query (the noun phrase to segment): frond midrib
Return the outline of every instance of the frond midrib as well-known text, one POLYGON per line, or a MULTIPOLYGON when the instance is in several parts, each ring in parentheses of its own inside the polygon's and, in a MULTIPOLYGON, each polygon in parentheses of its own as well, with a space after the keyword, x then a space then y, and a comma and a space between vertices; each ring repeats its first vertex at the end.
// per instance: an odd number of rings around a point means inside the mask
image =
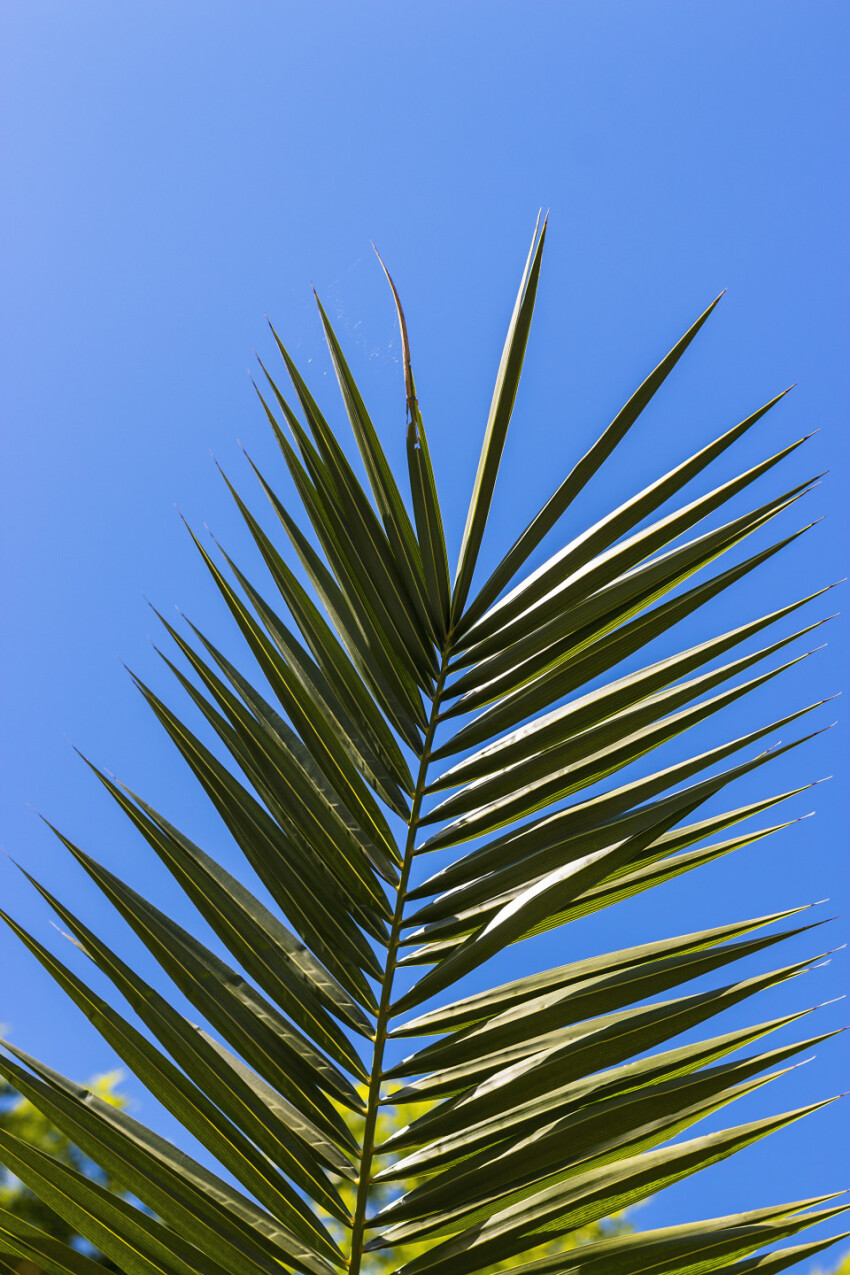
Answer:
POLYGON ((411 800, 411 809, 396 894, 396 904, 390 928, 385 969, 375 1030, 373 1056, 367 1098, 358 1188, 352 1225, 349 1275, 360 1275, 367 1219, 366 1212, 368 1206, 374 1156, 374 1137, 380 1107, 383 1060, 391 1014, 393 986, 404 921, 407 885, 414 858, 414 845, 422 802, 425 796, 433 741, 438 724, 452 649, 452 636, 449 632, 440 655, 440 664, 431 700, 431 705, 419 760, 419 767, 411 800))

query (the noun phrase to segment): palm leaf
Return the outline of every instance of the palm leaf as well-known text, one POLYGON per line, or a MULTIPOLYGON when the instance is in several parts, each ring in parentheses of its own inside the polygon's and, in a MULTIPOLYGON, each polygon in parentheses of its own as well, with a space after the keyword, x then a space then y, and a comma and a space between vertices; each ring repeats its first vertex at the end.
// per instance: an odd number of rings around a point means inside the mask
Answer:
MULTIPOLYGON (((29 878, 85 956, 124 998, 142 1031, 10 916, 2 917, 134 1072, 215 1161, 221 1174, 16 1047, 5 1044, 0 1073, 111 1177, 120 1197, 7 1134, 0 1138, 0 1161, 124 1271, 148 1275, 364 1272, 376 1261, 411 1275, 472 1275, 509 1264, 531 1275, 685 1275, 685 1271, 774 1272, 806 1259, 828 1240, 762 1251, 844 1211, 827 1196, 573 1246, 588 1226, 790 1125, 824 1102, 703 1132, 693 1126, 781 1076, 830 1031, 735 1056, 808 1015, 806 1007, 725 1031, 717 1016, 774 986, 797 987, 819 954, 744 973, 737 966, 815 928, 799 907, 593 954, 498 985, 471 992, 462 981, 507 947, 712 863, 787 827, 794 817, 763 825, 758 818, 809 786, 701 807, 806 741, 811 733, 764 752, 753 746, 820 705, 793 706, 695 754, 686 749, 660 767, 651 754, 793 668, 820 618, 795 619, 826 590, 813 588, 767 614, 751 616, 660 659, 642 653, 797 540, 796 528, 750 543, 812 488, 798 477, 756 498, 748 490, 806 442, 801 438, 659 518, 656 512, 750 432, 785 394, 778 395, 567 543, 526 576, 524 566, 661 388, 717 304, 715 300, 656 367, 475 591, 475 575, 531 327, 547 225, 533 237, 500 364, 453 585, 435 476, 412 371, 407 320, 387 272, 402 336, 410 513, 336 334, 320 305, 320 318, 369 491, 276 333, 295 407, 264 367, 269 392, 258 394, 311 527, 308 535, 265 476, 253 467, 296 559, 226 480, 269 578, 254 583, 227 553, 193 540, 256 669, 245 673, 200 629, 162 624, 171 649, 160 653, 197 719, 194 727, 139 677, 135 683, 269 896, 266 902, 135 792, 88 764, 215 936, 214 948, 57 830, 61 842, 200 1021, 194 1023, 34 876, 29 878), (409 1123, 382 1138, 382 1111, 411 1111, 409 1123), (424 854, 451 851, 429 875, 424 854)), ((93 1262, 24 1223, 0 1214, 0 1259, 29 1260, 59 1275, 86 1275, 93 1262)))

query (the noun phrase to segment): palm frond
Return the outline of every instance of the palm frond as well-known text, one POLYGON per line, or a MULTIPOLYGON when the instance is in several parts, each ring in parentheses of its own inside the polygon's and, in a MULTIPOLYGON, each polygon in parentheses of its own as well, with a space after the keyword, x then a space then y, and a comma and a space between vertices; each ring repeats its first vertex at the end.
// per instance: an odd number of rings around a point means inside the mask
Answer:
MULTIPOLYGON (((830 1030, 736 1056, 808 1015, 806 1007, 729 1031, 714 1024, 722 1012, 811 971, 823 952, 747 975, 725 970, 817 928, 802 907, 646 941, 473 991, 463 981, 508 947, 710 864, 789 826, 793 816, 757 823, 809 786, 701 808, 812 737, 810 732, 765 752, 753 747, 823 704, 791 705, 775 721, 754 720, 742 734, 658 764, 651 755, 792 669, 822 619, 797 619, 829 586, 795 592, 788 603, 717 633, 709 605, 810 529, 771 529, 817 481, 796 479, 757 499, 749 490, 806 443, 802 437, 660 517, 657 513, 785 399, 784 390, 523 575, 527 562, 637 421, 718 304, 718 297, 680 338, 476 589, 476 572, 531 328, 547 226, 536 227, 501 359, 453 583, 434 471, 413 377, 407 321, 388 272, 402 336, 410 503, 405 502, 327 312, 319 315, 369 491, 274 330, 295 407, 268 370, 259 397, 311 529, 308 535, 265 475, 251 465, 286 539, 270 534, 228 478, 224 479, 268 575, 257 585, 225 550, 191 538, 262 679, 253 681, 198 627, 161 622, 169 647, 159 654, 203 723, 196 731, 139 676, 134 681, 270 898, 266 903, 129 787, 87 764, 217 938, 214 949, 56 829, 58 838, 201 1022, 192 1021, 44 885, 28 876, 80 950, 123 998, 142 1031, 12 917, 0 915, 129 1067, 220 1168, 221 1174, 15 1046, 3 1043, 0 1073, 127 1193, 119 1196, 7 1133, 0 1136, 0 1161, 129 1275, 367 1274, 373 1262, 409 1275, 467 1275, 512 1267, 529 1275, 608 1275, 775 1272, 806 1259, 831 1240, 767 1249, 846 1210, 825 1196, 581 1244, 587 1227, 787 1127, 825 1102, 699 1133, 693 1126, 789 1072, 796 1056, 830 1038, 830 1030), (660 659, 641 654, 682 621, 705 614, 706 636, 660 659), (410 1121, 382 1140, 382 1111, 411 1110, 410 1121), (452 851, 429 874, 427 854, 452 851)), ((99 1270, 88 1257, 10 1216, 0 1214, 0 1255, 68 1275, 99 1270)))

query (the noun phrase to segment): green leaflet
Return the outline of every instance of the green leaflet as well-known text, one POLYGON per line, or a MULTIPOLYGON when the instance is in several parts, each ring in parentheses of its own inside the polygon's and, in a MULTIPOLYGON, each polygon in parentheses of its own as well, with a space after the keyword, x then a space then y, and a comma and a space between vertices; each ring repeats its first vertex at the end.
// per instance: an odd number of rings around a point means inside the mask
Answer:
MULTIPOLYGON (((345 457, 282 345, 278 342, 306 418, 309 423, 318 451, 311 447, 302 428, 272 380, 266 373, 278 403, 295 438, 302 457, 320 501, 311 520, 318 534, 316 514, 326 533, 330 532, 343 559, 349 563, 349 579, 362 596, 370 600, 389 645, 409 665, 421 687, 430 688, 437 668, 428 638, 411 613, 411 593, 406 588, 396 555, 345 457)), ((292 473, 289 451, 284 451, 292 473)))
MULTIPOLYGON (((0 1258, 6 1256, 31 1262, 38 1267, 47 1275, 102 1275, 102 1265, 67 1246, 63 1242, 31 1225, 22 1219, 4 1210, 0 1210, 0 1258)), ((7 1265, 6 1270, 13 1271, 13 1267, 7 1265)))
MULTIPOLYGON (((429 785, 429 791, 458 786, 513 764, 534 752, 552 745, 609 717, 649 695, 657 695, 659 691, 745 641, 811 601, 813 597, 807 597, 736 629, 612 681, 598 691, 591 692, 538 718, 529 725, 509 734, 453 767, 429 785)), ((826 622, 819 621, 747 658, 748 663, 755 662, 826 622)), ((457 737, 447 747, 453 752, 459 751, 457 737)), ((729 665, 731 670, 744 668, 749 664, 729 665)), ((588 670, 588 680, 596 673, 588 670)))
MULTIPOLYGON (((640 866, 613 866, 610 871, 603 861, 605 873, 597 883, 575 894, 570 892, 570 900, 532 927, 527 937, 559 927, 578 917, 587 915, 711 862, 783 829, 789 824, 779 824, 705 846, 690 853, 679 853, 667 857, 650 847, 636 858, 640 866)), ((528 891, 537 888, 549 878, 547 873, 532 877, 516 887, 464 911, 456 919, 434 924, 414 933, 407 942, 422 944, 402 960, 405 965, 431 964, 442 959, 463 942, 466 936, 486 924, 498 913, 528 891)), ((664 841, 662 836, 655 845, 664 841)))
POLYGON ((523 978, 426 1013, 395 1028, 393 1037, 419 1036, 458 1031, 482 1023, 488 1031, 499 1017, 538 997, 557 992, 586 980, 635 968, 641 976, 661 960, 676 960, 694 953, 703 953, 723 943, 738 939, 754 930, 766 927, 806 909, 794 909, 788 911, 642 945, 575 962, 523 978))
POLYGON ((583 458, 578 462, 547 503, 526 528, 466 610, 457 631, 461 635, 484 613, 559 519, 582 489, 623 438, 664 381, 721 299, 722 293, 711 304, 642 384, 583 458))
POLYGON ((396 784, 409 794, 414 786, 407 764, 397 743, 334 631, 229 481, 222 472, 225 482, 263 557, 271 575, 315 660, 345 716, 345 724, 352 741, 385 786, 396 784))
MULTIPOLYGON (((386 568, 375 555, 374 543, 367 532, 353 538, 350 522, 354 512, 340 510, 338 494, 324 471, 320 460, 306 441, 300 445, 306 468, 302 467, 295 453, 260 396, 301 500, 329 565, 358 625, 383 651, 382 667, 412 720, 423 728, 426 721, 418 689, 420 684, 430 685, 430 675, 417 656, 410 651, 398 629, 396 610, 401 603, 401 594, 392 583, 385 580, 386 568)), ((299 439, 297 421, 289 414, 286 419, 299 439)))
POLYGON ((370 1036, 374 1026, 356 1003, 277 917, 241 884, 129 789, 123 790, 92 765, 92 769, 151 846, 222 941, 247 972, 315 1042, 361 1079, 365 1078, 358 1055, 332 1015, 360 1035, 370 1036))
POLYGON ((0 1132, 0 1157, 5 1165, 58 1213, 130 1275, 227 1275, 226 1268, 156 1221, 84 1177, 11 1135, 0 1132))
POLYGON ((812 968, 811 962, 805 960, 718 988, 605 1015, 536 1037, 467 1065, 446 1067, 393 1093, 394 1104, 450 1097, 430 1111, 403 1136, 413 1142, 457 1131, 463 1121, 477 1122, 514 1107, 520 1107, 570 1081, 622 1063, 624 1059, 651 1049, 766 988, 773 987, 812 968))
MULTIPOLYGON (((306 1191, 328 1197, 328 1202, 338 1208, 331 1189, 320 1171, 310 1165, 303 1143, 272 1113, 257 1101, 253 1093, 233 1072, 227 1073, 198 1029, 184 1019, 160 996, 113 954, 44 888, 36 886, 83 946, 86 953, 112 981, 141 1019, 195 1085, 198 1091, 214 1101, 231 1125, 242 1133, 241 1144, 251 1139, 270 1164, 283 1172, 275 1174, 280 1202, 277 1215, 303 1242, 316 1244, 329 1256, 335 1250, 326 1232, 283 1174, 288 1173, 306 1191)), ((27 943, 40 959, 41 954, 32 943, 27 943)))
POLYGON ((279 1269, 282 1250, 217 1202, 212 1203, 206 1193, 181 1170, 171 1166, 160 1156, 151 1155, 138 1141, 129 1139, 126 1126, 121 1131, 64 1087, 52 1086, 36 1079, 6 1059, 0 1058, 0 1069, 8 1081, 89 1156, 107 1168, 124 1190, 138 1195, 142 1202, 185 1239, 198 1246, 201 1252, 215 1250, 234 1275, 254 1275, 279 1269))
MULTIPOLYGON (((518 830, 499 837, 462 857, 454 864, 436 873, 410 894, 415 898, 446 892, 450 896, 462 888, 472 891, 482 882, 485 897, 490 894, 486 879, 493 871, 505 870, 510 874, 513 864, 519 859, 540 855, 538 862, 548 864, 547 855, 553 855, 553 865, 612 843, 620 837, 647 825, 665 804, 678 799, 675 795, 651 801, 666 786, 661 779, 670 773, 661 772, 648 778, 601 794, 601 798, 577 803, 561 812, 534 821, 518 830)), ((757 770, 813 737, 806 736, 764 752, 749 761, 736 765, 691 785, 689 789, 694 799, 707 800, 736 780, 757 770)), ((690 778, 751 742, 750 736, 731 745, 688 760, 670 776, 669 787, 690 778)), ((765 804, 753 803, 758 809, 767 809, 774 801, 770 797, 765 804)), ((810 786, 790 791, 789 797, 810 786)), ((758 732, 759 739, 768 731, 758 732)))
POLYGON ((394 1103, 428 1100, 459 1094, 458 1100, 445 1103, 424 1116, 424 1126, 432 1135, 456 1128, 462 1120, 479 1120, 513 1104, 524 1103, 562 1082, 619 1063, 633 1054, 641 1054, 759 991, 794 977, 812 967, 812 961, 800 962, 705 993, 697 993, 593 1018, 525 1040, 516 1045, 431 1073, 393 1094, 394 1103))
POLYGON ((451 588, 443 523, 425 429, 416 395, 411 363, 407 325, 398 292, 386 266, 375 249, 391 291, 396 309, 401 339, 407 413, 407 432, 406 436, 408 469, 418 544, 420 549, 425 587, 425 603, 429 610, 432 628, 439 644, 444 641, 450 620, 451 588))
POLYGON ((335 1141, 349 1142, 346 1127, 326 1093, 349 1105, 352 1101, 351 1091, 339 1074, 247 981, 178 924, 150 904, 116 876, 57 833, 68 850, 116 908, 190 1002, 297 1110, 288 1111, 285 1124, 305 1142, 305 1157, 308 1161, 314 1152, 334 1173, 350 1172, 350 1164, 336 1151, 335 1141))
POLYGON ((846 1238, 850 1231, 826 1239, 801 1245, 796 1245, 779 1251, 748 1259, 734 1265, 716 1268, 726 1275, 775 1275, 780 1271, 802 1262, 842 1239, 846 1238))
POLYGON ((201 783, 246 858, 313 951, 358 1003, 372 1010, 375 999, 359 968, 371 968, 375 959, 363 936, 339 906, 332 911, 327 904, 328 884, 322 885, 319 873, 305 852, 308 845, 289 836, 211 754, 148 689, 136 680, 139 688, 201 783), (347 962, 340 959, 340 952, 349 958, 347 962))
POLYGON ((458 622, 463 614, 488 516, 502 453, 515 400, 533 313, 547 228, 546 220, 538 237, 539 218, 513 311, 499 367, 462 541, 452 597, 452 621, 458 622))
POLYGON ((416 426, 416 436, 408 430, 406 445, 413 507, 420 538, 422 542, 424 569, 429 590, 431 623, 441 642, 445 640, 445 631, 448 625, 450 600, 448 568, 442 519, 437 502, 435 481, 426 436, 417 404, 412 410, 416 426))
POLYGON ((714 951, 642 961, 634 968, 576 979, 576 983, 530 997, 519 1006, 505 1010, 470 1028, 460 1031, 437 1043, 424 1048, 387 1071, 384 1079, 393 1079, 442 1068, 452 1072, 465 1063, 464 1072, 471 1080, 473 1068, 483 1064, 483 1071, 489 1071, 511 1052, 516 1056, 540 1050, 542 1038, 553 1039, 558 1030, 575 1024, 599 1012, 610 1013, 713 971, 731 962, 756 953, 812 927, 800 927, 780 934, 723 946, 714 951))
MULTIPOLYGON (((659 588, 651 584, 647 592, 639 592, 603 618, 545 649, 538 661, 528 660, 518 674, 516 669, 462 696, 442 715, 445 719, 500 700, 452 738, 451 752, 470 746, 514 724, 603 673, 674 626, 679 621, 748 574, 812 527, 807 527, 644 614, 638 614, 647 604, 671 591, 697 570, 744 539, 750 531, 722 544, 720 551, 710 550, 698 560, 696 567, 689 563, 671 575, 666 574, 659 588), (538 665, 544 672, 534 671, 538 665)), ((445 745, 439 751, 450 755, 445 745)))
POLYGON ((7 1042, 3 1042, 3 1047, 50 1087, 51 1091, 63 1094, 82 1119, 90 1112, 99 1117, 100 1136, 109 1136, 108 1126, 129 1140, 118 1143, 125 1157, 133 1155, 137 1147, 157 1162, 156 1173, 162 1168, 196 1187, 206 1200, 228 1214, 227 1225, 238 1229, 248 1235, 251 1243, 265 1249, 287 1248, 288 1234, 271 1215, 242 1193, 161 1136, 154 1133, 122 1109, 102 1100, 95 1094, 71 1081, 7 1042), (85 1113, 78 1111, 84 1105, 85 1113))
MULTIPOLYGON (((168 1109, 261 1202, 280 1223, 276 1233, 277 1243, 297 1246, 302 1242, 289 1226, 301 1229, 309 1219, 303 1218, 304 1204, 284 1178, 231 1120, 187 1077, 128 1023, 3 912, 1 916, 89 1018, 107 1042, 168 1109)), ((330 1242, 319 1237, 322 1245, 330 1242)))
MULTIPOLYGON (((562 655, 566 638, 596 622, 598 634, 609 632, 612 604, 615 612, 625 609, 627 618, 664 592, 675 579, 685 577, 764 525, 811 489, 813 480, 794 487, 751 511, 677 548, 651 556, 700 519, 701 509, 685 508, 677 526, 667 520, 619 545, 592 563, 574 580, 567 580, 496 637, 486 640, 452 666, 452 672, 475 664, 474 671, 454 684, 454 694, 486 684, 511 667, 518 669, 513 689, 524 684, 534 672, 546 671, 562 655)), ((735 493, 731 492, 717 499, 718 505, 735 493)))
MULTIPOLYGON (((534 1094, 514 1107, 491 1114, 431 1139, 428 1127, 429 1112, 392 1134, 380 1147, 380 1154, 396 1157, 378 1176, 385 1180, 419 1172, 428 1173, 477 1154, 484 1148, 498 1146, 500 1151, 519 1144, 524 1138, 575 1111, 637 1091, 668 1084, 703 1067, 708 1069, 738 1050, 752 1045, 755 1041, 814 1012, 807 1010, 671 1049, 552 1087, 534 1094)), ((766 1067, 793 1055, 797 1045, 752 1057, 754 1073, 761 1069, 755 1065, 758 1058, 764 1058, 766 1067)), ((798 1043, 801 1050, 821 1041, 819 1036, 798 1043)))
POLYGON ((788 1067, 753 1080, 745 1066, 732 1069, 747 1077, 731 1085, 722 1070, 679 1079, 667 1085, 591 1106, 542 1128, 500 1155, 497 1147, 450 1168, 438 1178, 388 1206, 373 1222, 401 1241, 404 1229, 421 1234, 425 1228, 435 1239, 478 1223, 574 1176, 620 1162, 654 1148, 741 1097, 787 1073, 788 1067))
MULTIPOLYGON (((581 739, 585 748, 624 736, 629 730, 654 721, 773 654, 826 622, 819 621, 719 668, 667 689, 677 679, 717 657, 761 630, 780 616, 776 615, 755 623, 628 675, 543 716, 487 747, 443 774, 429 786, 429 792, 458 787, 510 770, 511 775, 526 775, 543 754, 581 739), (603 724, 602 730, 590 730, 603 724)), ((479 792, 486 787, 478 783, 473 791, 479 792)))
MULTIPOLYGON (((553 913, 534 929, 533 933, 541 933, 587 915, 726 856, 735 850, 751 845, 797 821, 756 830, 702 847, 695 851, 665 857, 663 853, 655 853, 652 848, 638 860, 641 866, 631 869, 614 869, 597 884, 581 892, 565 907, 553 913)), ((404 964, 431 963, 459 944, 465 935, 513 900, 521 890, 516 890, 499 897, 490 905, 482 904, 462 915, 456 926, 447 923, 429 928, 419 937, 429 941, 403 959, 404 964)), ((538 879, 532 879, 527 888, 538 879)))
POLYGON ((536 572, 527 586, 513 601, 511 595, 495 611, 491 623, 469 634, 474 643, 466 660, 484 658, 493 648, 504 649, 504 644, 526 636, 560 610, 583 599, 675 540, 761 477, 792 453, 808 439, 803 438, 774 454, 744 473, 610 548, 588 558, 565 550, 536 572))
MULTIPOLYGON (((511 855, 532 853, 562 838, 576 835, 618 816, 631 806, 654 796, 675 784, 688 779, 820 706, 827 701, 821 701, 771 723, 767 726, 656 773, 543 817, 496 839, 485 847, 491 862, 496 858, 501 862, 511 855)), ((417 847, 419 852, 434 851, 467 839, 468 823, 459 821, 459 829, 451 825, 417 847)))
POLYGON ((415 1259, 403 1268, 405 1275, 453 1271, 454 1275, 480 1270, 489 1263, 529 1247, 528 1236, 538 1231, 564 1233, 639 1200, 739 1150, 826 1104, 816 1104, 658 1151, 643 1153, 625 1167, 603 1168, 539 1192, 532 1203, 520 1202, 475 1228, 437 1246, 422 1258, 415 1259))
MULTIPOLYGON (((392 812, 406 821, 410 813, 408 804, 395 782, 385 775, 379 762, 376 766, 369 748, 361 749, 355 742, 356 732, 348 716, 321 671, 280 619, 219 545, 220 552, 254 608, 270 638, 303 687, 305 703, 319 722, 323 721, 331 731, 344 765, 346 757, 392 812)), ((370 817, 376 821, 392 855, 395 849, 380 808, 373 802, 369 802, 370 817)))
POLYGON ((489 923, 421 979, 394 1007, 394 1013, 402 1013, 449 985, 462 973, 467 973, 508 945, 531 933, 542 920, 606 877, 613 869, 630 863, 648 846, 694 808, 694 804, 685 797, 657 823, 611 848, 586 855, 575 863, 557 869, 500 910, 489 923))
MULTIPOLYGON (((379 942, 386 941, 385 900, 368 861, 338 803, 334 803, 303 771, 301 760, 290 748, 290 728, 268 708, 260 722, 208 670, 204 680, 224 714, 218 713, 212 705, 162 652, 158 652, 169 670, 218 735, 276 823, 298 848, 300 875, 314 879, 333 864, 339 909, 379 942)), ((349 928, 350 939, 368 969, 370 959, 356 928, 349 928)), ((196 737, 190 752, 177 741, 190 764, 202 750, 196 737)), ((226 780, 215 787, 220 800, 223 786, 235 790, 232 782, 226 780)))
MULTIPOLYGON (((324 332, 347 413, 393 553, 394 564, 409 598, 425 626, 429 625, 431 618, 427 601, 421 551, 397 486, 365 406, 343 355, 339 343, 320 301, 316 298, 324 332)), ((425 647, 433 661, 429 645, 425 647)))
POLYGON ((543 597, 560 582, 578 574, 588 564, 680 490, 740 438, 785 395, 781 394, 660 479, 605 517, 561 551, 519 585, 470 631, 469 641, 475 643, 514 619, 543 597))
MULTIPOLYGON (((251 688, 216 648, 198 633, 200 640, 239 693, 237 698, 197 655, 172 629, 170 633, 227 720, 227 725, 220 729, 221 715, 209 712, 208 702, 163 654, 166 664, 218 733, 282 824, 297 825, 321 860, 323 848, 338 856, 335 871, 373 917, 388 916, 387 903, 374 872, 393 882, 397 874, 394 863, 350 813, 286 721, 260 695, 251 688)), ((384 937, 380 928, 375 937, 384 937)))
POLYGON ((696 1272, 711 1272, 777 1271, 842 1239, 843 1235, 781 1251, 777 1258, 770 1255, 731 1267, 728 1263, 769 1243, 787 1238, 802 1229, 841 1214, 847 1206, 802 1212, 833 1197, 826 1196, 714 1219, 603 1240, 567 1254, 515 1267, 517 1275, 658 1275, 659 1270, 668 1275, 692 1275, 696 1272))
MULTIPOLYGON (((625 1158, 667 1140, 673 1128, 678 1131, 738 1096, 742 1085, 751 1088, 786 1073, 787 1067, 754 1082, 753 1078, 822 1040, 815 1038, 740 1060, 631 1088, 594 1101, 593 1092, 577 1099, 568 1085, 560 1091, 561 1106, 514 1123, 514 1137, 503 1136, 510 1131, 502 1124, 502 1139, 494 1127, 484 1136, 480 1125, 471 1140, 478 1149, 458 1144, 451 1155, 444 1146, 440 1171, 419 1186, 389 1204, 381 1216, 386 1219, 424 1218, 448 1208, 485 1207, 488 1213, 496 1210, 487 1203, 519 1193, 532 1194, 536 1183, 558 1180, 625 1158)), ((403 1179, 417 1154, 397 1162, 379 1176, 379 1180, 403 1179)))
POLYGON ((618 738, 617 723, 605 723, 600 731, 590 731, 586 740, 581 736, 554 755, 552 768, 546 773, 533 766, 531 775, 518 774, 515 788, 512 772, 497 776, 492 785, 476 784, 443 802, 420 821, 424 824, 456 816, 440 835, 443 845, 449 845, 495 831, 616 772, 771 680, 807 656, 803 655, 689 708, 683 709, 657 721, 654 703, 649 705, 650 724, 632 723, 627 721, 627 734, 618 738))
MULTIPOLYGON (((592 845, 586 833, 505 865, 446 892, 421 908, 409 918, 409 925, 421 925, 405 942, 460 933, 473 927, 475 919, 497 908, 504 901, 562 863, 578 858, 589 848, 600 849, 619 840, 626 829, 649 819, 649 810, 644 810, 613 820, 592 831, 592 845)), ((767 810, 806 789, 797 789, 687 825, 661 836, 641 853, 636 871, 652 866, 711 836, 767 810)), ((727 843, 730 850, 756 836, 766 835, 789 825, 778 824, 773 827, 732 839, 727 843)), ((609 886, 631 874, 631 867, 614 870, 606 880, 609 886)))
MULTIPOLYGON (((398 590, 408 607, 413 606, 421 622, 426 616, 420 553, 408 516, 367 411, 342 353, 341 348, 318 298, 314 292, 323 328, 346 412, 383 521, 386 540, 381 537, 375 515, 331 430, 327 425, 296 367, 273 328, 272 332, 319 450, 334 477, 340 496, 349 492, 364 523, 374 525, 373 539, 379 544, 393 590, 398 590)), ((436 666, 430 646, 419 629, 411 625, 422 651, 425 664, 436 666)), ((284 406, 280 394, 274 389, 280 406, 284 406)), ((291 414, 287 412, 287 420, 292 424, 291 414)), ((405 615, 403 623, 410 624, 405 615)))
POLYGON ((349 813, 392 859, 396 846, 385 820, 343 747, 336 739, 312 689, 294 674, 291 644, 284 660, 278 658, 272 645, 244 607, 194 536, 196 545, 258 662, 308 751, 349 813))
MULTIPOLYGON (((313 586, 359 674, 385 712, 388 720, 414 751, 422 745, 418 722, 422 714, 421 704, 415 690, 397 668, 387 652, 368 610, 348 597, 249 457, 252 468, 287 534, 313 586)), ((304 490, 308 481, 303 473, 299 477, 304 490)), ((288 446, 281 435, 281 444, 288 446)))

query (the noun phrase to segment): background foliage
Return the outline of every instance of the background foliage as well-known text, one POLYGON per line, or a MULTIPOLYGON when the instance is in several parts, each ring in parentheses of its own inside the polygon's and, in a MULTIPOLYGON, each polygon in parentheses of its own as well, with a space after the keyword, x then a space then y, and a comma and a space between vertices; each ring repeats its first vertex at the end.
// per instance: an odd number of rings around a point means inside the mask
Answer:
MULTIPOLYGON (((0 1084, 0 1131, 14 1134, 103 1186, 115 1189, 110 1175, 88 1158, 28 1101, 6 1084, 0 1084)), ((71 1226, 18 1179, 0 1166, 0 1208, 65 1242, 80 1246, 83 1251, 94 1255, 106 1271, 119 1270, 109 1259, 93 1252, 90 1245, 82 1241, 71 1226)), ((126 1100, 117 1088, 122 1073, 112 1072, 93 1077, 88 1086, 98 1097, 120 1108, 126 1106, 126 1100)), ((0 1256, 0 1271, 5 1275, 28 1275, 36 1269, 31 1263, 16 1263, 0 1256)))

